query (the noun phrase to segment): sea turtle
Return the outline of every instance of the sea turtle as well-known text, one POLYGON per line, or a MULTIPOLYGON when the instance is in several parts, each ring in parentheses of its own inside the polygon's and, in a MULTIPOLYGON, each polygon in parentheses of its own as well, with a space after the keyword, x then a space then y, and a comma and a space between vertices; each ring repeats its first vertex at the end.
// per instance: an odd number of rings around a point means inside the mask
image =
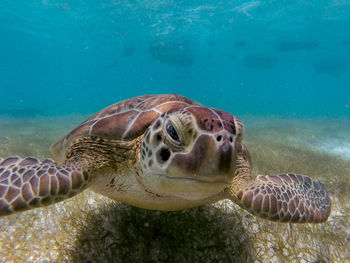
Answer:
POLYGON ((255 215, 271 220, 285 222, 324 222, 329 217, 331 205, 329 196, 323 184, 306 176, 290 173, 276 176, 260 175, 253 179, 249 152, 242 143, 243 135, 243 124, 237 117, 218 109, 207 107, 180 95, 169 94, 167 95, 148 95, 132 98, 112 105, 92 116, 51 147, 51 151, 57 162, 49 159, 42 161, 32 157, 10 157, 0 160, 0 215, 4 216, 16 212, 47 205, 64 200, 77 194, 89 187, 96 192, 116 200, 141 208, 157 210, 180 210, 214 202, 224 199, 229 199, 255 215))

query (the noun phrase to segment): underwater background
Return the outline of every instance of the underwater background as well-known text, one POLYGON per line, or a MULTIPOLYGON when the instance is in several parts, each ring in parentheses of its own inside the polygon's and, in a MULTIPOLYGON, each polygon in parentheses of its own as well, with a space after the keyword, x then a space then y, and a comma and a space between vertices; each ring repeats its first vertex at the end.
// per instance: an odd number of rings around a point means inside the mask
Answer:
POLYGON ((92 114, 116 102, 139 95, 149 94, 178 93, 205 105, 225 110, 240 118, 245 125, 245 141, 252 156, 255 174, 278 174, 288 172, 297 172, 321 180, 329 191, 332 201, 332 213, 328 222, 318 225, 297 225, 273 223, 255 217, 226 201, 181 212, 154 212, 123 205, 88 191, 62 203, 46 208, 34 210, 0 219, 0 262, 350 262, 350 0, 240 1, 158 0, 154 1, 94 0, 12 0, 0 2, 0 156, 36 156, 42 159, 51 158, 49 147, 92 114))
POLYGON ((15 0, 0 2, 0 65, 1 113, 12 115, 58 115, 70 113, 91 113, 123 99, 143 94, 180 93, 195 100, 239 114, 315 116, 349 116, 350 108, 346 107, 350 102, 350 2, 345 0, 275 1, 134 1, 92 1, 15 0))

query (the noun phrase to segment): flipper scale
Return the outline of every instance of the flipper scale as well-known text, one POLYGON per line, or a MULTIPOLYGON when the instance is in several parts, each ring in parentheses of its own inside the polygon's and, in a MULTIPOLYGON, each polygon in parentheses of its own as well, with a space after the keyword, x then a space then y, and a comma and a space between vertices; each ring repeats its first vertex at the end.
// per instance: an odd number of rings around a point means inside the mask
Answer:
POLYGON ((31 157, 24 158, 16 157, 9 157, 5 159, 0 159, 0 216, 8 215, 18 211, 28 210, 37 207, 48 205, 52 203, 59 202, 80 192, 87 187, 88 176, 87 172, 73 163, 66 163, 62 165, 58 164, 51 160, 47 159, 41 162, 39 159, 31 157))
POLYGON ((327 191, 325 187, 320 181, 312 179, 306 176, 292 173, 284 174, 278 176, 260 175, 237 194, 239 204, 252 213, 258 216, 272 220, 284 222, 317 223, 326 221, 330 213, 331 205, 330 199, 327 191))

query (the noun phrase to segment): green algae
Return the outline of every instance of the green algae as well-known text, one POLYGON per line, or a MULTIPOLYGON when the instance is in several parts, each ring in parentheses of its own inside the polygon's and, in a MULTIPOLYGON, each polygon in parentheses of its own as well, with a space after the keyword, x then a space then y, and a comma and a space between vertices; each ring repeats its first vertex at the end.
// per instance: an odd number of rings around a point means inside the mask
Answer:
POLYGON ((230 262, 237 260, 244 262, 250 259, 253 247, 250 237, 246 233, 241 218, 234 213, 224 214, 223 210, 210 205, 178 212, 165 212, 149 211, 115 203, 103 205, 98 214, 91 212, 87 214, 84 221, 79 227, 79 233, 73 247, 69 252, 69 258, 74 262, 85 262, 90 260, 94 262, 107 262, 113 258, 113 262, 230 262), (91 251, 99 251, 99 253, 91 253, 91 251))
MULTIPOLYGON (((326 140, 330 137, 345 138, 350 129, 348 123, 342 122, 343 127, 337 122, 318 120, 313 121, 268 119, 247 117, 245 142, 252 156, 255 174, 279 174, 291 171, 304 174, 322 181, 330 192, 332 203, 332 211, 330 219, 325 224, 287 224, 270 222, 253 216, 226 200, 213 205, 209 205, 183 211, 173 212, 150 211, 127 206, 101 196, 88 190, 81 194, 64 202, 48 207, 33 210, 0 219, 0 261, 9 262, 344 262, 350 259, 350 188, 350 162, 334 155, 311 148, 315 143, 326 140)), ((5 157, 10 155, 50 157, 49 146, 84 119, 80 116, 71 116, 61 119, 50 119, 22 120, 4 119, 0 120, 0 156, 5 157)))

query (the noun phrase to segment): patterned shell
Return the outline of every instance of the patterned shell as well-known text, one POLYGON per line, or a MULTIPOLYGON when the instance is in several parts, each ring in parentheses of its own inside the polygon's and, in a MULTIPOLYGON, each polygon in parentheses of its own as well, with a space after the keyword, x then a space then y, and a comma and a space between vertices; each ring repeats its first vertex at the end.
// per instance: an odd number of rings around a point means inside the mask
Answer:
POLYGON ((150 124, 163 113, 176 111, 189 105, 196 105, 201 106, 200 104, 180 95, 172 94, 167 94, 165 95, 150 95, 140 96, 125 100, 110 106, 92 116, 51 147, 51 152, 58 160, 62 160, 66 150, 74 139, 79 137, 92 135, 101 137, 127 141, 132 140, 143 134, 150 124))

